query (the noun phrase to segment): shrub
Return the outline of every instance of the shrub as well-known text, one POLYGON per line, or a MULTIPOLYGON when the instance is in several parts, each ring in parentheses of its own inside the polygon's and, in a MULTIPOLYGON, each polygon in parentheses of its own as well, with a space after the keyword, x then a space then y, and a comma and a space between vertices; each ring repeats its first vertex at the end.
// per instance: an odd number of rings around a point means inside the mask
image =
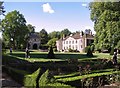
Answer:
POLYGON ((94 52, 95 46, 93 45, 91 45, 91 51, 94 52))
POLYGON ((47 57, 51 59, 54 59, 55 57, 53 50, 53 47, 51 46, 47 57))
POLYGON ((88 45, 86 50, 87 50, 86 54, 87 53, 86 55, 89 57, 93 57, 92 50, 91 52, 91 47, 89 46, 88 45))
POLYGON ((39 49, 45 50, 49 48, 49 46, 47 45, 42 45, 38 47, 41 48, 39 49))
POLYGON ((60 83, 55 80, 54 76, 50 74, 49 70, 45 70, 47 71, 41 75, 43 76, 41 76, 39 82, 39 86, 40 88, 44 88, 48 87, 49 88, 53 88, 64 87, 64 86, 68 88, 71 88, 71 86, 63 84, 64 83, 60 83))
POLYGON ((38 75, 40 72, 40 67, 38 70, 33 73, 29 75, 26 75, 24 79, 24 86, 29 88, 30 87, 34 88, 35 86, 36 88, 36 80, 38 76, 38 75))
POLYGON ((68 63, 74 63, 72 64, 78 63, 78 59, 68 59, 68 63))
POLYGON ((73 51, 70 47, 68 51, 70 52, 74 52, 73 51))
POLYGON ((58 50, 56 49, 58 48, 54 47, 53 50, 55 52, 58 50))
POLYGON ((49 74, 48 69, 45 73, 44 72, 40 78, 39 82, 39 86, 45 86, 49 81, 48 80, 48 76, 49 74))
POLYGON ((6 49, 2 49, 2 54, 6 54, 7 50, 6 49))

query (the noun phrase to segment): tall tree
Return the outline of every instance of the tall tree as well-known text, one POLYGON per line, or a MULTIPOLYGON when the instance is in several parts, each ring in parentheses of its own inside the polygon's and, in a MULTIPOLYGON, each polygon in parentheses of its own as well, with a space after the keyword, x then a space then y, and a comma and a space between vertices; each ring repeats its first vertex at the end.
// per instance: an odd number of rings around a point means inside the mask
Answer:
POLYGON ((91 14, 91 19, 94 23, 94 28, 96 32, 95 39, 94 41, 96 49, 109 49, 113 47, 116 47, 118 43, 120 40, 120 1, 118 2, 113 2, 114 1, 112 0, 112 2, 95 2, 90 3, 89 8, 90 6, 91 14))
POLYGON ((53 48, 56 47, 56 41, 59 39, 57 38, 53 38, 49 40, 47 44, 48 46, 52 46, 53 48))
POLYGON ((2 23, 1 23, 3 30, 2 28, 3 36, 4 40, 8 46, 9 45, 12 44, 13 46, 13 48, 17 48, 22 45, 23 45, 25 41, 26 41, 25 36, 28 32, 28 30, 26 26, 26 21, 23 15, 18 12, 20 11, 18 11, 14 10, 16 11, 9 12, 2 21, 2 23))
POLYGON ((42 29, 39 34, 40 35, 41 45, 47 44, 48 40, 48 34, 46 30, 44 29, 42 29))
POLYGON ((65 29, 61 31, 61 37, 65 36, 64 37, 71 35, 70 34, 72 33, 67 29, 65 29))
POLYGON ((4 15, 5 11, 4 8, 3 3, 4 2, 0 1, 0 15, 4 15))
POLYGON ((30 24, 28 24, 27 27, 30 33, 34 33, 35 31, 35 26, 33 26, 30 24))
MULTIPOLYGON (((3 3, 4 2, 0 1, 0 16, 6 16, 4 15, 5 11, 4 8, 3 3)), ((1 17, 0 19, 0 33, 2 29, 1 22, 1 17)))
POLYGON ((54 31, 48 34, 48 35, 50 39, 55 38, 61 39, 60 38, 60 32, 58 31, 54 31))

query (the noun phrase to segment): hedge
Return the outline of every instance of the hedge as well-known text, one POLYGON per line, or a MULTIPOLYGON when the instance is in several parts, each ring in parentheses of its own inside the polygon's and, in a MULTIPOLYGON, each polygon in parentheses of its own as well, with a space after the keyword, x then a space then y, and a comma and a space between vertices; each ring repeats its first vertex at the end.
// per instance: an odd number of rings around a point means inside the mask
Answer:
POLYGON ((32 88, 36 87, 36 80, 40 71, 40 67, 38 70, 33 73, 29 75, 26 75, 24 78, 24 86, 29 88, 30 87, 34 87, 32 88))
POLYGON ((109 72, 97 73, 90 74, 79 76, 72 77, 64 78, 56 79, 59 81, 65 82, 78 80, 81 79, 83 79, 93 77, 105 75, 111 75, 109 74, 119 73, 120 71, 115 71, 113 72, 109 72))

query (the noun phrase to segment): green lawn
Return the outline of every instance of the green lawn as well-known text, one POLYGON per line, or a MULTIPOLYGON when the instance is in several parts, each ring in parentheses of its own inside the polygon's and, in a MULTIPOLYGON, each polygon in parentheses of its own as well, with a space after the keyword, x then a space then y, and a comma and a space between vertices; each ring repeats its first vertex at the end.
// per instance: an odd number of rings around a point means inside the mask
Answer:
MULTIPOLYGON (((48 59, 47 56, 48 52, 30 52, 30 57, 32 58, 28 59, 25 60, 27 60, 31 62, 37 61, 41 61, 39 62, 44 61, 42 62, 51 61, 65 61, 67 59, 78 59, 79 61, 83 60, 87 60, 99 58, 104 59, 104 58, 107 59, 111 59, 112 57, 112 56, 106 53, 94 53, 94 57, 90 57, 92 58, 86 56, 86 54, 84 53, 65 53, 55 52, 55 57, 57 58, 53 59, 48 59)), ((15 51, 15 53, 14 51, 12 55, 21 59, 25 59, 25 53, 26 52, 15 51)))

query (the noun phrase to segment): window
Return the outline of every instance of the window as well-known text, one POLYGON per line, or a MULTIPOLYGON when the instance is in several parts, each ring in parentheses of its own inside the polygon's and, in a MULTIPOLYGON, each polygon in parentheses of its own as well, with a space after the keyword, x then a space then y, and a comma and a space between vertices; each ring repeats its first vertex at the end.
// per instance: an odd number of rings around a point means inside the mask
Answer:
POLYGON ((66 44, 68 44, 68 41, 66 41, 66 44))
POLYGON ((74 50, 74 46, 72 46, 73 51, 74 50))
POLYGON ((81 47, 82 49, 82 44, 81 47))
POLYGON ((72 44, 74 44, 74 41, 72 41, 72 44))
POLYGON ((77 44, 77 39, 76 42, 77 44))
POLYGON ((69 48, 71 48, 71 45, 69 45, 69 48))
POLYGON ((71 44, 71 41, 69 41, 69 44, 71 44))
POLYGON ((76 44, 76 48, 77 50, 77 46, 76 44))
POLYGON ((36 41, 36 39, 33 40, 36 41))
POLYGON ((66 49, 68 50, 68 46, 66 49))

